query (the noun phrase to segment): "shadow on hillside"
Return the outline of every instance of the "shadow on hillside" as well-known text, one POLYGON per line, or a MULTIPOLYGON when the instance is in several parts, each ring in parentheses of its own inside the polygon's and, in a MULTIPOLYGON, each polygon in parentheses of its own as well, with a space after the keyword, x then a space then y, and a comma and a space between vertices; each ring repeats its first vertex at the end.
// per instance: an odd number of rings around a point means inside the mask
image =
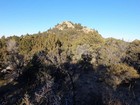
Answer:
POLYGON ((12 83, 2 87, 0 87, 0 97, 1 97, 0 101, 1 105, 13 105, 21 103, 25 103, 26 104, 31 103, 35 105, 103 105, 102 100, 101 94, 100 87, 99 83, 96 82, 97 80, 95 71, 92 64, 90 64, 90 58, 87 57, 89 56, 85 56, 82 60, 75 64, 67 62, 64 63, 59 65, 44 65, 39 60, 38 62, 36 57, 33 58, 31 62, 32 66, 28 67, 28 69, 24 70, 23 74, 16 80, 17 84, 12 84, 12 83), (29 97, 26 96, 28 95, 29 97))
MULTIPOLYGON (((93 64, 90 63, 91 57, 87 55, 83 55, 81 60, 79 62, 75 63, 67 62, 60 64, 55 64, 48 62, 44 63, 44 61, 40 60, 40 56, 35 55, 28 66, 22 71, 22 75, 20 75, 17 79, 10 83, 4 86, 0 87, 0 105, 31 105, 29 104, 38 105, 118 105, 133 104, 137 105, 136 97, 139 97, 139 88, 138 88, 140 85, 137 79, 138 84, 132 85, 136 87, 131 87, 131 90, 128 89, 130 85, 126 84, 121 84, 123 85, 118 86, 116 90, 114 90, 108 86, 102 81, 100 79, 101 77, 98 71, 102 72, 106 68, 102 65, 98 66, 99 67, 95 69, 93 64)), ((41 57, 46 58, 46 55, 41 57)))

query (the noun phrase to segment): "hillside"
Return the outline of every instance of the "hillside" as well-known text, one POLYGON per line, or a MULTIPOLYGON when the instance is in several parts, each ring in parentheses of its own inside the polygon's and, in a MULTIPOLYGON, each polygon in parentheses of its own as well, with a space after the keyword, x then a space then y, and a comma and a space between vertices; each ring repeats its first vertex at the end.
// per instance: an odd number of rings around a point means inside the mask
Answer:
POLYGON ((17 36, 13 36, 5 38, 4 35, 0 40, 0 101, 0 105, 140 105, 140 73, 140 40, 135 40, 132 42, 125 42, 125 41, 112 38, 104 38, 99 34, 97 30, 91 29, 80 24, 69 22, 71 21, 65 21, 48 30, 45 32, 38 32, 37 34, 17 36))

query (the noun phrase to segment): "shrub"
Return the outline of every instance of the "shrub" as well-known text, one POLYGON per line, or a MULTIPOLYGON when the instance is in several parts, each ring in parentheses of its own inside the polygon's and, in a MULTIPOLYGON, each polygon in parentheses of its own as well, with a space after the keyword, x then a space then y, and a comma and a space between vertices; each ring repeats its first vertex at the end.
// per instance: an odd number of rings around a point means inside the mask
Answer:
POLYGON ((106 83, 111 86, 115 87, 121 84, 122 83, 128 82, 132 79, 135 78, 139 78, 140 76, 134 68, 129 66, 125 64, 113 64, 110 66, 105 70, 104 71, 102 75, 103 76, 106 83))
POLYGON ((140 72, 140 40, 136 40, 132 42, 131 42, 126 53, 125 61, 123 62, 125 62, 129 65, 132 66, 140 72))
POLYGON ((107 39, 105 44, 100 48, 98 49, 97 56, 97 62, 100 66, 100 64, 103 65, 107 66, 112 64, 116 64, 122 62, 122 59, 125 55, 126 50, 128 45, 129 44, 123 41, 119 40, 118 40, 111 38, 112 39, 107 39))

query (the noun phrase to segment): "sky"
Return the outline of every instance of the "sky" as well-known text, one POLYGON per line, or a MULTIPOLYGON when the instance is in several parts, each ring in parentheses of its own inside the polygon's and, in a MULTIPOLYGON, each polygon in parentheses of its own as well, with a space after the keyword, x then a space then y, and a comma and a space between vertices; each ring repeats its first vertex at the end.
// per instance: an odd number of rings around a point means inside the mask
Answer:
POLYGON ((104 38, 111 37, 122 39, 129 41, 136 39, 140 39, 140 0, 0 0, 0 37, 4 35, 7 36, 18 35, 18 36, 27 34, 28 33, 30 34, 46 31, 50 28, 54 27, 55 25, 64 21, 70 21, 76 23, 80 23, 85 26, 98 30, 98 31, 104 38))

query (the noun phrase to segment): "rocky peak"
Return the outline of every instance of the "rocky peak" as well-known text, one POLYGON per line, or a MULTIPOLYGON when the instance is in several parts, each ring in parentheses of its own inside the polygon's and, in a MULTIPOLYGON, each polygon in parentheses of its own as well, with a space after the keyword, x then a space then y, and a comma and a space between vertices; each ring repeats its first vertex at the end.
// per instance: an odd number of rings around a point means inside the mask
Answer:
POLYGON ((62 30, 68 28, 74 28, 74 24, 72 22, 68 21, 65 21, 59 24, 54 28, 56 28, 60 30, 62 30))
POLYGON ((65 21, 63 22, 58 24, 50 31, 55 32, 56 30, 55 29, 62 31, 64 30, 73 29, 78 32, 80 31, 81 32, 87 33, 86 34, 90 32, 94 32, 95 30, 81 25, 80 23, 74 23, 70 21, 65 21), (54 30, 53 31, 53 29, 54 29, 54 30))

